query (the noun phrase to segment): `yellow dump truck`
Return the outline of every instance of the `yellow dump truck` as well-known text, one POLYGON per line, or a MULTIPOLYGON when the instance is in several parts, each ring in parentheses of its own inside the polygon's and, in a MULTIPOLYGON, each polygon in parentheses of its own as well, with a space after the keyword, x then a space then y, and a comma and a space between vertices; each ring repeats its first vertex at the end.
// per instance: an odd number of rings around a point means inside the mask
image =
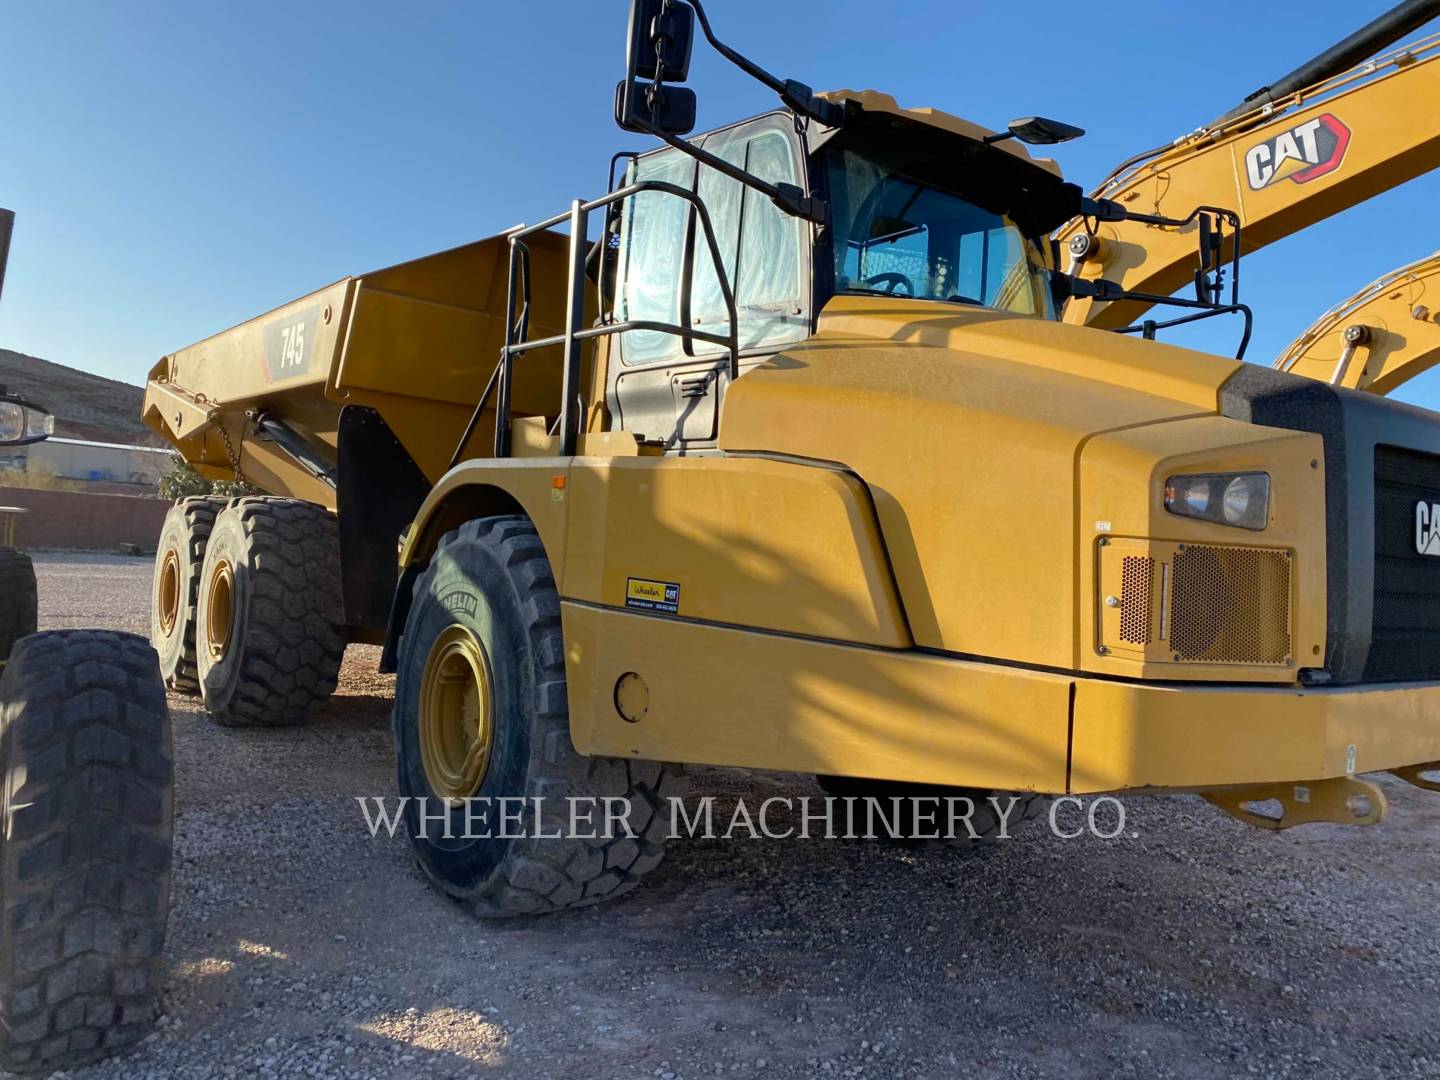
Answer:
POLYGON ((177 508, 158 560, 155 631, 171 680, 196 682, 216 719, 238 723, 294 722, 330 690, 344 641, 384 641, 383 666, 398 673, 394 720, 399 789, 420 864, 441 888, 487 916, 554 910, 622 893, 659 861, 687 762, 816 773, 831 791, 871 795, 1016 793, 1027 809, 1045 794, 1192 790, 1259 825, 1380 820, 1384 794, 1355 774, 1390 770, 1424 787, 1440 753, 1440 531, 1416 523, 1440 520, 1440 416, 1295 376, 1059 320, 1066 298, 1125 299, 1117 287, 1064 275, 1052 234, 1070 219, 1124 220, 1124 207, 1089 198, 1019 144, 1061 141, 1079 130, 1034 116, 997 132, 871 91, 822 94, 774 77, 717 40, 698 2, 636 0, 616 121, 664 144, 628 160, 609 194, 498 238, 340 283, 163 359, 150 375, 144 416, 208 477, 241 478, 270 494, 177 508), (695 99, 685 86, 695 16, 713 46, 780 94, 786 108, 689 139, 695 99), (619 799, 630 827, 586 835, 561 827, 568 801, 619 799), (507 833, 475 806, 525 798, 527 828, 507 833))

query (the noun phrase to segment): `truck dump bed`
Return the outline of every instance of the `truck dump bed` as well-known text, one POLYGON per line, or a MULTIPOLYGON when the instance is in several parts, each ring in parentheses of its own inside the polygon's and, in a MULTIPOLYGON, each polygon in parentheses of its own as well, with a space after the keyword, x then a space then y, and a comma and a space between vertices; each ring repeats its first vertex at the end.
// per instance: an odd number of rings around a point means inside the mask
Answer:
MULTIPOLYGON (((209 479, 232 479, 237 475, 269 494, 291 496, 337 509, 336 475, 340 411, 347 405, 366 406, 377 412, 431 484, 443 474, 497 361, 504 339, 509 240, 505 234, 338 282, 161 359, 149 373, 143 409, 144 423, 169 439, 188 462, 209 479), (317 476, 255 427, 254 416, 269 413, 299 436, 313 460, 329 467, 329 477, 317 476)), ((567 239, 553 232, 528 237, 532 288, 531 337, 563 333, 567 239)), ((512 395, 515 416, 554 413, 560 398, 561 356, 554 349, 533 352, 515 367, 512 395)), ((484 414, 466 448, 466 456, 487 456, 493 447, 493 409, 484 414)))

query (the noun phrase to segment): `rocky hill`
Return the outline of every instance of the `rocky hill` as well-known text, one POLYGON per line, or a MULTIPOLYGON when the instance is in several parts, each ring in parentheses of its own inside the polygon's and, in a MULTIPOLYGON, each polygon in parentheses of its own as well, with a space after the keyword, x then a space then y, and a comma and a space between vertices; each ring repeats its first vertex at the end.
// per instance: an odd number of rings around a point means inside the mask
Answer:
POLYGON ((0 349, 0 384, 51 410, 56 416, 56 436, 134 445, 165 446, 166 442, 143 425, 140 420, 143 391, 140 387, 108 379, 10 350, 0 349))

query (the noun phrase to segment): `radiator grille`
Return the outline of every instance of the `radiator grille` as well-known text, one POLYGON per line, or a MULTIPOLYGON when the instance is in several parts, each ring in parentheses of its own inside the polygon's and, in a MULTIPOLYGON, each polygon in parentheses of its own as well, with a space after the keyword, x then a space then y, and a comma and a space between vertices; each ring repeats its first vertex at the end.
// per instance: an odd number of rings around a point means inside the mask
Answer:
POLYGON ((1123 559, 1122 572, 1120 639, 1124 642, 1137 645, 1149 645, 1152 639, 1152 586, 1154 559, 1140 556, 1127 556, 1123 559))
POLYGON ((1189 545, 1180 547, 1173 558, 1169 642, 1176 659, 1187 662, 1255 664, 1284 664, 1290 657, 1290 585, 1291 561, 1286 552, 1262 549, 1189 545))
POLYGON ((1375 567, 1372 642, 1364 674, 1365 680, 1384 681, 1440 678, 1440 558, 1420 554, 1416 549, 1416 507, 1418 502, 1440 502, 1440 456, 1380 445, 1375 451, 1375 567))

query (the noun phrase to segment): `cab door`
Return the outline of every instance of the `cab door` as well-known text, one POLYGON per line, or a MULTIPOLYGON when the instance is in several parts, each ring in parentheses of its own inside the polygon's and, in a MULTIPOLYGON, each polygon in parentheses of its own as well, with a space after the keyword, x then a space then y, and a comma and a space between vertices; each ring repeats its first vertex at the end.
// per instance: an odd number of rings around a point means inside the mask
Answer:
MULTIPOLYGON (((672 148, 636 159, 629 180, 661 180, 695 190, 706 205, 736 301, 742 375, 785 345, 811 334, 811 242, 808 224, 782 213, 762 195, 672 148)), ((615 318, 664 321, 722 334, 730 329, 722 291, 698 217, 686 202, 669 194, 646 191, 628 200, 621 211, 615 318)), ((607 402, 616 426, 678 454, 715 446, 728 369, 723 349, 650 330, 622 334, 607 376, 607 402)), ((702 147, 768 182, 804 185, 803 149, 790 117, 772 114, 703 136, 702 147)))

